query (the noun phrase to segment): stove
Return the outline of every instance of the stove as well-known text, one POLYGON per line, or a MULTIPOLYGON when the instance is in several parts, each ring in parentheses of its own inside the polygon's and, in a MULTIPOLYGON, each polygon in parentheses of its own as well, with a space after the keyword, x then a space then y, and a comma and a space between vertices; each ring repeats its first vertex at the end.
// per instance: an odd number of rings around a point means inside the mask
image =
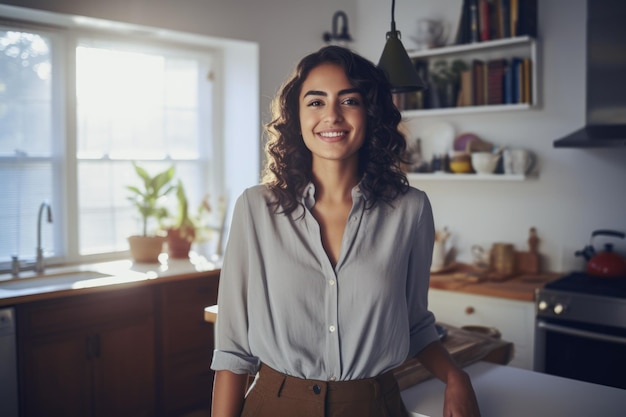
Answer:
POLYGON ((597 277, 582 273, 573 273, 562 278, 546 284, 544 288, 538 290, 536 298, 537 318, 550 318, 554 320, 573 320, 605 326, 613 326, 626 329, 626 277, 620 278, 611 278, 597 277))
POLYGON ((626 277, 613 278, 599 277, 578 272, 574 272, 562 278, 549 283, 536 291, 536 307, 535 370, 565 377, 626 389, 626 362, 624 358, 626 354, 626 277))

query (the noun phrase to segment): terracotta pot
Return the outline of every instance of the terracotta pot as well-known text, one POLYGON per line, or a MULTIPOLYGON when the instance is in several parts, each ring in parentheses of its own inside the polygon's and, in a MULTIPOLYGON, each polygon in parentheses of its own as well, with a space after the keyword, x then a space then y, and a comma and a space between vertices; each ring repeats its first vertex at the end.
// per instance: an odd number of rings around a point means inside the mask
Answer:
POLYGON ((188 258, 190 249, 194 238, 193 234, 188 234, 182 237, 179 229, 169 229, 168 232, 167 238, 168 256, 171 258, 181 259, 188 258))
POLYGON ((162 250, 163 244, 165 240, 165 237, 159 236, 144 236, 134 235, 136 236, 131 236, 127 239, 129 243, 131 257, 135 262, 144 263, 158 263, 158 257, 162 250))

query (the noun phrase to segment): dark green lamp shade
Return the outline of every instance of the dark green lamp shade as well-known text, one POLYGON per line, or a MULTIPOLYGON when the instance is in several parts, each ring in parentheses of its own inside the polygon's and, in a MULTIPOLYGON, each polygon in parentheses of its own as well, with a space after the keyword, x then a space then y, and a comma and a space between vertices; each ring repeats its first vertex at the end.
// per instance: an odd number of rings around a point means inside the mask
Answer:
POLYGON ((419 76, 413 63, 409 57, 398 36, 398 31, 387 32, 387 38, 385 46, 378 65, 385 73, 392 87, 391 89, 392 93, 399 93, 416 91, 425 89, 426 86, 419 76))

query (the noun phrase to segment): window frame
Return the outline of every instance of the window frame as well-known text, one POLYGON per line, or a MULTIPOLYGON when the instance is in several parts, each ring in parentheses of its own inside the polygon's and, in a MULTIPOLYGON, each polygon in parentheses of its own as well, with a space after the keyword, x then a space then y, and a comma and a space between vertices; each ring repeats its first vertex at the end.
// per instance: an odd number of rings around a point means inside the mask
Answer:
POLYGON ((55 151, 52 156, 54 168, 63 180, 55 186, 54 195, 61 201, 55 206, 64 208, 55 212, 54 232, 55 247, 64 253, 46 258, 47 265, 97 262, 128 258, 128 251, 100 254, 80 255, 78 244, 79 235, 78 222, 69 221, 78 217, 77 144, 75 49, 82 37, 123 40, 133 33, 133 44, 157 45, 157 48, 172 49, 179 47, 211 54, 213 77, 215 81, 212 106, 214 147, 213 162, 206 168, 209 184, 208 191, 211 196, 226 195, 228 202, 227 218, 231 216, 234 199, 245 187, 258 183, 260 135, 239 138, 242 132, 246 133, 259 132, 258 43, 229 40, 136 25, 0 5, 0 23, 16 30, 50 34, 58 51, 52 54, 53 76, 58 77, 58 82, 53 82, 54 111, 60 114, 52 120, 66 122, 55 127, 54 149, 65 149, 65 161, 55 151), (248 117, 249 123, 241 123, 239 115, 231 113, 239 106, 236 97, 228 98, 228 92, 239 92, 247 86, 253 88, 249 92, 250 102, 246 104, 240 113, 248 117), (231 152, 236 149, 240 152, 243 143, 251 152, 238 160, 231 152), (241 79, 229 74, 228 68, 236 68, 241 79), (244 69, 251 62, 255 67, 244 69), (228 144, 228 137, 237 139, 228 144), (235 120, 238 124, 230 126, 235 120))

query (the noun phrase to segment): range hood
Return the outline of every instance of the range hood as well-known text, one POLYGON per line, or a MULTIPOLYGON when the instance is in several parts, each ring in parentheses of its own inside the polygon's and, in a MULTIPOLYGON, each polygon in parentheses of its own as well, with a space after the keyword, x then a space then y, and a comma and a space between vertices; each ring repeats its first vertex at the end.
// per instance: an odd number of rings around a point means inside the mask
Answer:
POLYGON ((599 147, 626 147, 626 0, 587 0, 587 38, 586 61, 586 124, 580 129, 564 137, 554 141, 554 147, 584 148, 599 147))

